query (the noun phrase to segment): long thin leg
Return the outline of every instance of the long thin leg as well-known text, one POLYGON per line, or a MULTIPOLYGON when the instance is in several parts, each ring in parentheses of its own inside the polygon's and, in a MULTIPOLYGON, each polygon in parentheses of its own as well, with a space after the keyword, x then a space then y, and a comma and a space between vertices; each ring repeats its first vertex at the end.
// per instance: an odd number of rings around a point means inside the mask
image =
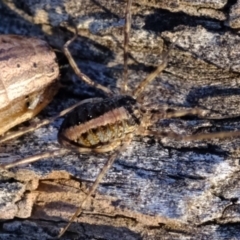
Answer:
MULTIPOLYGON (((221 120, 228 119, 239 118, 239 115, 223 116, 216 117, 206 116, 212 112, 209 110, 198 108, 191 108, 193 109, 176 110, 172 109, 168 112, 165 111, 164 116, 164 118, 175 118, 182 117, 188 115, 194 115, 199 117, 202 118, 209 120, 221 120)), ((161 116, 161 113, 158 115, 161 116)))
POLYGON ((209 114, 209 111, 208 110, 204 110, 199 108, 192 108, 192 109, 176 110, 172 110, 169 112, 165 112, 164 114, 164 118, 177 118, 189 115, 193 115, 204 118, 208 112, 209 114))
POLYGON ((57 115, 48 119, 46 119, 36 124, 34 124, 20 131, 9 133, 11 134, 7 134, 7 135, 0 138, 0 143, 16 138, 34 130, 50 123, 56 120, 56 119, 65 115, 77 107, 85 103, 90 102, 94 103, 99 101, 103 99, 100 98, 94 98, 90 99, 87 99, 79 102, 66 109, 62 111, 57 115))
POLYGON ((68 49, 69 45, 78 37, 78 30, 79 29, 75 28, 75 33, 73 38, 66 42, 63 48, 63 51, 68 60, 76 75, 80 78, 86 83, 91 86, 99 89, 106 93, 108 96, 112 96, 113 94, 111 90, 110 90, 106 87, 102 86, 102 85, 95 82, 91 80, 88 76, 81 72, 77 65, 68 49))
POLYGON ((227 131, 211 133, 204 133, 196 134, 188 136, 180 135, 176 133, 172 132, 167 132, 153 131, 149 130, 139 129, 138 133, 139 135, 148 136, 154 136, 158 138, 162 138, 165 137, 174 139, 180 141, 187 141, 202 140, 217 139, 232 138, 236 137, 240 137, 240 131, 227 131))
POLYGON ((63 148, 54 151, 50 151, 43 153, 39 154, 29 157, 6 164, 2 164, 1 163, 0 168, 9 169, 23 164, 27 164, 38 161, 39 160, 46 158, 55 157, 57 157, 66 153, 69 152, 69 149, 65 149, 63 148))
POLYGON ((157 122, 161 119, 177 118, 190 115, 199 116, 197 117, 206 119, 206 117, 205 117, 209 112, 210 111, 198 108, 185 109, 181 110, 176 110, 164 107, 161 108, 154 111, 156 112, 147 114, 146 113, 142 120, 145 124, 145 126, 150 126, 157 122))
POLYGON ((127 67, 128 61, 128 57, 129 41, 131 26, 131 12, 132 0, 128 0, 125 14, 125 19, 124 36, 124 62, 123 79, 123 85, 121 89, 121 93, 122 93, 126 94, 128 90, 127 82, 128 80, 128 65, 127 67))
POLYGON ((179 110, 172 109, 167 107, 163 107, 157 110, 156 111, 156 112, 152 114, 150 120, 147 117, 146 122, 150 124, 147 125, 151 125, 156 122, 157 122, 161 119, 177 118, 191 115, 196 116, 202 119, 211 120, 219 120, 230 119, 239 118, 239 115, 226 116, 220 117, 215 117, 207 116, 212 112, 209 110, 198 108, 194 108, 179 110))
POLYGON ((176 43, 182 35, 183 34, 183 30, 182 32, 177 38, 170 46, 168 51, 163 55, 162 63, 151 73, 143 80, 141 81, 137 87, 133 92, 133 96, 136 98, 140 97, 139 96, 145 88, 145 86, 151 83, 155 78, 158 75, 166 68, 168 62, 168 58, 171 51, 175 45, 176 43))
POLYGON ((187 141, 200 140, 217 139, 232 138, 236 137, 240 137, 240 131, 222 131, 224 132, 207 133, 202 133, 189 136, 181 136, 181 140, 187 141))
POLYGON ((111 155, 107 161, 104 165, 93 184, 90 188, 87 194, 83 200, 80 206, 79 206, 74 214, 69 221, 69 222, 60 233, 58 236, 59 239, 64 234, 75 219, 75 218, 81 214, 84 207, 88 200, 95 192, 100 183, 106 174, 113 164, 118 155, 125 150, 126 147, 128 146, 132 139, 132 135, 130 135, 128 139, 125 139, 125 141, 123 145, 111 155))
POLYGON ((73 151, 85 154, 93 153, 104 153, 112 151, 112 150, 117 148, 120 144, 119 142, 113 142, 103 147, 94 149, 81 147, 73 146, 69 146, 66 148, 62 148, 57 150, 44 152, 44 153, 37 154, 33 156, 27 157, 23 159, 14 161, 14 162, 4 164, 0 164, 0 168, 9 169, 23 164, 27 164, 32 163, 45 158, 53 157, 62 155, 71 151, 73 151))

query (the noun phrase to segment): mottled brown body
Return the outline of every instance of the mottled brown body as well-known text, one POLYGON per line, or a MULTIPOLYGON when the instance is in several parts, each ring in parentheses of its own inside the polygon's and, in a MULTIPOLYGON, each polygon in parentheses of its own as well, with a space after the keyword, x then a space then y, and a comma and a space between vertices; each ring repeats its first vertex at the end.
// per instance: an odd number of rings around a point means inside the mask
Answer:
POLYGON ((47 43, 41 39, 12 35, 0 35, 0 117, 0 135, 4 133, 9 129, 16 125, 33 117, 41 111, 52 99, 58 89, 58 84, 56 80, 59 74, 59 68, 56 60, 56 56, 47 43))
POLYGON ((135 99, 129 96, 116 96, 118 97, 108 98, 96 103, 87 103, 77 108, 66 117, 60 129, 58 136, 60 143, 66 146, 74 145, 74 146, 90 148, 101 147, 114 141, 124 139, 129 133, 133 133, 140 124, 141 115, 141 111, 135 99))

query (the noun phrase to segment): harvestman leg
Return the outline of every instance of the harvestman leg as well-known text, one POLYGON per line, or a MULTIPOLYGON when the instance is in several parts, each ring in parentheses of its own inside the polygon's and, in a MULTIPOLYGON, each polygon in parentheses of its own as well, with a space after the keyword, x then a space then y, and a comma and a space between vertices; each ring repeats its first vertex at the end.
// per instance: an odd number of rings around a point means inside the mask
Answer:
POLYGON ((77 209, 74 214, 71 218, 68 223, 60 233, 57 238, 60 238, 64 234, 75 219, 81 214, 84 207, 90 197, 94 194, 100 183, 108 171, 112 166, 114 162, 118 155, 120 155, 127 147, 131 141, 133 136, 131 135, 133 134, 129 134, 122 142, 117 142, 110 144, 113 149, 115 149, 114 153, 112 154, 104 165, 102 169, 98 175, 96 179, 90 188, 87 194, 81 203, 81 204, 77 209), (117 150, 116 148, 117 146, 123 144, 117 150))
MULTIPOLYGON (((235 137, 240 137, 240 131, 226 131, 210 133, 202 133, 191 135, 186 136, 177 134, 178 133, 170 132, 166 132, 154 131, 146 129, 140 127, 137 134, 145 136, 154 136, 158 138, 166 137, 171 138, 177 140, 189 141, 200 140, 207 140, 217 138, 217 139, 221 139, 235 137)), ((201 118, 212 120, 226 119, 226 117, 209 117, 205 118, 205 115, 210 112, 208 110, 204 110, 197 108, 192 108, 194 109, 178 110, 173 110, 170 112, 166 112, 166 109, 164 109, 158 113, 153 114, 151 118, 150 120, 149 118, 149 123, 154 123, 158 121, 156 120, 164 119, 177 118, 189 115, 193 115, 197 116, 201 118)), ((239 117, 237 116, 233 116, 233 118, 235 117, 239 117)))
POLYGON ((229 138, 240 137, 240 131, 234 131, 226 132, 228 131, 209 133, 202 133, 191 135, 182 135, 172 132, 164 132, 160 131, 148 130, 140 128, 137 133, 137 135, 146 136, 153 136, 157 138, 161 139, 164 137, 180 141, 194 141, 201 140, 220 139, 229 138))
POLYGON ((151 73, 143 80, 141 81, 137 87, 133 92, 133 96, 136 98, 138 98, 143 91, 146 86, 147 85, 151 83, 156 77, 158 75, 166 68, 168 61, 169 55, 171 51, 174 47, 176 43, 182 35, 184 31, 182 31, 182 32, 177 38, 170 46, 167 52, 164 54, 163 55, 162 63, 151 73))
POLYGON ((71 146, 73 147, 69 146, 68 148, 61 148, 53 151, 49 151, 22 159, 11 163, 3 164, 0 165, 1 168, 8 169, 25 164, 27 164, 32 163, 45 158, 56 157, 67 153, 71 151, 74 151, 80 153, 87 154, 95 152, 96 153, 103 153, 111 151, 120 145, 121 144, 117 142, 113 142, 113 143, 107 145, 103 147, 98 149, 99 148, 94 149, 81 147, 71 146))
POLYGON ((128 90, 127 82, 128 76, 128 68, 127 63, 128 57, 129 51, 128 53, 129 47, 129 42, 131 26, 131 12, 132 0, 128 0, 130 1, 127 1, 127 5, 125 15, 125 19, 124 36, 124 63, 123 76, 123 80, 122 84, 121 91, 122 94, 126 94, 128 90))
POLYGON ((70 44, 74 41, 75 41, 78 36, 78 30, 76 26, 75 29, 75 33, 73 38, 66 42, 63 48, 63 51, 69 62, 76 75, 86 83, 91 86, 101 90, 107 94, 107 96, 112 96, 113 94, 111 90, 110 90, 106 87, 102 86, 102 85, 95 82, 91 80, 88 76, 81 72, 68 49, 70 44))
POLYGON ((166 109, 164 114, 161 113, 157 115, 159 115, 159 119, 163 117, 160 117, 163 115, 164 117, 162 118, 177 118, 189 115, 194 115, 204 119, 211 120, 220 120, 227 119, 231 118, 231 119, 235 118, 239 118, 239 115, 226 116, 220 117, 213 117, 209 116, 207 117, 205 116, 209 113, 211 113, 211 111, 199 108, 191 108, 189 109, 179 110, 171 109, 170 113, 169 111, 168 113, 166 109))
MULTIPOLYGON (((70 149, 64 149, 64 148, 52 151, 49 151, 29 157, 7 164, 1 164, 0 167, 7 169, 24 164, 32 163, 41 159, 46 158, 62 155, 70 151, 71 150, 78 151, 82 153, 86 153, 92 150, 88 148, 78 148, 74 147, 70 149)), ((93 98, 91 99, 87 99, 80 102, 64 110, 58 114, 58 115, 40 122, 40 123, 31 126, 22 130, 23 131, 14 132, 1 138, 0 143, 20 136, 28 132, 30 132, 40 127, 48 124, 52 122, 58 118, 66 114, 71 111, 78 106, 79 106, 88 102, 94 103, 103 100, 100 98, 93 98)))
MULTIPOLYGON (((169 112, 166 111, 163 118, 167 118, 165 119, 172 118, 177 118, 189 115, 194 115, 199 117, 204 118, 209 111, 207 110, 205 110, 197 108, 190 108, 192 109, 178 110, 172 110, 169 112)), ((159 119, 161 118, 161 114, 158 118, 159 119)))
MULTIPOLYGON (((124 141, 126 142, 117 150, 112 154, 104 165, 93 184, 90 188, 87 194, 81 204, 77 209, 73 216, 71 218, 68 223, 60 233, 57 238, 60 238, 67 230, 72 223, 76 218, 78 216, 82 213, 82 210, 87 202, 89 198, 96 190, 102 180, 106 174, 113 164, 117 156, 128 146, 132 139, 132 134, 129 134, 124 141)), ((127 84, 127 74, 128 70, 127 69, 128 49, 129 37, 131 26, 131 10, 132 0, 128 0, 126 10, 125 16, 126 22, 125 21, 124 42, 124 71, 123 84, 121 90, 124 93, 126 93, 128 89, 127 84)), ((163 61, 163 64, 158 67, 156 71, 155 71, 145 80, 140 83, 139 90, 140 88, 139 94, 143 90, 144 86, 151 82, 167 65, 168 52, 163 61)), ((77 37, 77 31, 75 37, 66 43, 64 49, 65 54, 67 57, 76 74, 83 79, 82 74, 78 68, 67 48, 72 41, 77 37)), ((169 49, 173 48, 174 44, 173 43, 169 49)), ((186 113, 181 112, 181 115, 186 115, 186 113)), ((175 113, 176 117, 180 113, 175 113)), ((111 145, 113 151, 116 146, 112 147, 111 145)), ((95 83, 91 86, 96 86, 95 83)), ((107 150, 108 146, 106 149, 108 152, 110 149, 107 150)))
MULTIPOLYGON (((82 210, 87 202, 89 198, 96 190, 104 177, 113 164, 118 155, 128 146, 132 139, 132 134, 131 134, 124 140, 124 144, 117 150, 112 154, 104 165, 101 171, 98 175, 92 186, 90 188, 87 194, 81 204, 77 209, 73 216, 71 218, 68 223, 60 233, 58 236, 59 239, 64 234, 75 219, 78 216, 82 213, 82 210)), ((127 3, 126 11, 125 16, 126 21, 124 31, 125 32, 124 37, 124 67, 123 80, 123 84, 121 88, 121 92, 126 94, 128 90, 127 81, 128 68, 127 67, 128 51, 129 35, 131 27, 131 10, 132 0, 128 0, 127 3)), ((111 147, 115 150, 116 146, 112 147, 111 145, 110 148, 106 147, 105 148, 106 151, 109 151, 111 147)), ((74 69, 76 69, 75 71, 78 76, 79 76, 77 73, 78 69, 77 65, 73 67, 73 65, 71 64, 74 69)))
POLYGON ((9 169, 23 164, 27 164, 38 161, 39 160, 46 158, 59 157, 61 155, 63 155, 70 151, 69 149, 62 148, 54 151, 49 151, 32 156, 19 160, 15 161, 11 163, 3 164, 0 165, 0 168, 5 169, 9 169))
POLYGON ((36 124, 34 124, 28 127, 21 130, 22 131, 13 132, 2 137, 0 137, 0 143, 19 137, 29 132, 31 132, 38 128, 39 128, 48 124, 49 124, 54 121, 58 118, 63 116, 70 112, 77 107, 87 102, 93 102, 91 103, 97 102, 103 100, 100 98, 90 98, 92 99, 87 99, 79 102, 64 110, 55 116, 48 119, 46 119, 36 124))
MULTIPOLYGON (((122 93, 127 93, 128 89, 127 83, 128 73, 128 69, 127 65, 129 45, 129 39, 131 27, 131 12, 132 0, 128 0, 125 15, 125 21, 124 34, 124 67, 123 74, 122 93)), ((157 75, 159 75, 166 67, 167 66, 169 53, 175 45, 175 44, 181 36, 184 33, 182 32, 172 44, 171 44, 169 49, 166 54, 163 55, 163 59, 161 64, 150 74, 143 80, 140 83, 137 87, 133 92, 133 95, 136 99, 141 94, 145 87, 147 85, 153 81, 157 75)))

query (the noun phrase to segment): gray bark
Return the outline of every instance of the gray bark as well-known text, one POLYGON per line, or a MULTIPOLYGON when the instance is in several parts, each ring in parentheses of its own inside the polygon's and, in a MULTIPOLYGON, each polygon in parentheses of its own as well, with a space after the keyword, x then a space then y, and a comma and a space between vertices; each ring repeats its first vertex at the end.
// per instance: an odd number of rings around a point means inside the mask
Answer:
MULTIPOLYGON (((203 239, 240 239, 240 209, 239 138, 188 142, 137 136, 126 151, 119 156, 83 213, 71 227, 63 239, 203 239)), ((145 89, 144 101, 156 105, 168 105, 175 109, 200 107, 211 111, 210 117, 226 117, 222 120, 213 120, 189 118, 161 120, 154 127, 160 131, 173 131, 180 134, 193 134, 199 132, 233 131, 240 128, 239 119, 240 111, 239 107, 240 99, 240 65, 239 8, 239 1, 232 5, 226 1, 189 1, 139 1, 133 5, 132 31, 130 40, 129 83, 131 90, 161 62, 162 52, 167 50, 167 46, 184 30, 183 34, 170 54, 168 66, 158 78, 145 89)), ((117 0, 53 1, 16 1, 0 1, 0 32, 6 34, 12 33, 43 38, 55 49, 60 51, 65 42, 70 39, 74 31, 69 19, 74 19, 80 30, 80 35, 70 49, 81 70, 94 80, 118 91, 121 85, 121 78, 123 64, 122 53, 124 14, 125 2, 117 0)), ((1 228, 0 239, 17 239, 21 234, 21 239, 46 239, 57 233, 73 213, 107 159, 107 155, 85 155, 73 153, 61 157, 43 160, 29 165, 16 168, 1 173, 0 192, 0 208, 1 228)), ((59 147, 56 135, 62 120, 60 119, 49 125, 1 146, 1 162, 7 162, 59 147)), ((66 86, 51 103, 33 122, 53 115, 75 102, 85 98, 104 96, 101 92, 84 85, 65 65, 63 54, 59 53, 59 65, 63 64, 61 78, 66 86)))

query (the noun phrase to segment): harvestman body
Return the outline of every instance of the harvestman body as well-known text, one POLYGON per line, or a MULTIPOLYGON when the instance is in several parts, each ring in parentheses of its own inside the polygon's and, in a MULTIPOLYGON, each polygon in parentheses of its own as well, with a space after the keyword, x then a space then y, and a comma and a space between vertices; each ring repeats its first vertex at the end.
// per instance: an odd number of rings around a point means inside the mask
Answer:
MULTIPOLYGON (((76 74, 84 81, 88 84, 104 91, 108 98, 104 99, 96 98, 82 101, 76 109, 67 116, 63 122, 58 134, 59 141, 66 149, 49 152, 33 156, 11 164, 2 165, 2 167, 9 168, 25 163, 32 162, 45 157, 50 157, 64 153, 70 149, 76 150, 82 153, 89 153, 93 152, 100 153, 109 152, 115 150, 109 158, 93 184, 90 188, 88 193, 75 213, 70 220, 68 224, 61 232, 58 237, 63 235, 70 225, 81 212, 89 198, 96 190, 100 182, 106 174, 108 170, 112 165, 117 156, 127 147, 135 135, 150 135, 158 138, 163 137, 169 137, 174 139, 187 141, 192 140, 240 136, 240 131, 232 132, 224 132, 194 135, 190 136, 184 136, 173 133, 167 133, 151 130, 151 126, 161 119, 166 118, 179 117, 191 114, 201 117, 205 117, 206 111, 199 109, 192 109, 181 111, 174 111, 168 112, 166 108, 152 109, 139 102, 140 96, 146 85, 150 83, 157 75, 163 71, 167 64, 169 51, 174 47, 174 42, 170 47, 168 52, 163 57, 163 61, 161 65, 145 79, 141 81, 134 91, 128 94, 127 83, 127 67, 128 45, 131 20, 131 7, 132 1, 129 0, 126 9, 126 16, 124 48, 124 77, 122 89, 122 95, 114 96, 108 88, 94 82, 80 71, 68 50, 68 46, 79 36, 77 30, 74 37, 64 45, 64 52, 76 74)), ((44 125, 50 122, 56 118, 45 121, 44 125)), ((32 127, 29 131, 33 130, 32 127)))

